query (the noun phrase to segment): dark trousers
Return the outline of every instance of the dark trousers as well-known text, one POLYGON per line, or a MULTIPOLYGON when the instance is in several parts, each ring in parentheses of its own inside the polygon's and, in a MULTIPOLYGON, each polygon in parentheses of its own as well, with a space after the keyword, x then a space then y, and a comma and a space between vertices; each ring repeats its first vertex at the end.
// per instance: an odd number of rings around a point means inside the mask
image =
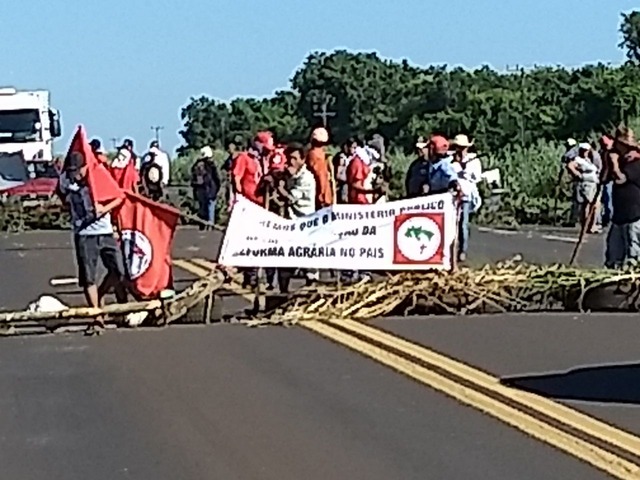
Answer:
MULTIPOLYGON (((257 281, 257 275, 258 269, 254 267, 248 267, 243 269, 243 286, 247 287, 250 286, 255 286, 257 281)), ((267 284, 268 285, 273 287, 275 279, 276 273, 276 268, 266 268, 265 273, 267 284)))

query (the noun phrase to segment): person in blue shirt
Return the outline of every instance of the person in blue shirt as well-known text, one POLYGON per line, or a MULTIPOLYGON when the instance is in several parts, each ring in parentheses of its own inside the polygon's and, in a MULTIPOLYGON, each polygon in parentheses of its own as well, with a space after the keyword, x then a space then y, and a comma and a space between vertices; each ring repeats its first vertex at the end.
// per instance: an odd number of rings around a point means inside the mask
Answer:
POLYGON ((460 192, 460 187, 457 173, 452 165, 452 158, 449 154, 449 141, 445 138, 436 134, 429 140, 429 156, 428 177, 425 190, 427 194, 438 194, 453 190, 460 192))

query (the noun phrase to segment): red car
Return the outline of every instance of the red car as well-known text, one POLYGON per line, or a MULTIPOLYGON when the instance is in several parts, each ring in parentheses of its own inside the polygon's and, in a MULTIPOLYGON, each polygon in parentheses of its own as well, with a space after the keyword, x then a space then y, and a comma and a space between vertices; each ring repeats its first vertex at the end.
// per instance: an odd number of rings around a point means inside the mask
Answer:
POLYGON ((54 162, 41 160, 33 161, 25 161, 19 153, 9 155, 0 155, 0 184, 7 185, 0 194, 5 198, 19 199, 24 205, 44 203, 54 200, 59 174, 54 162))

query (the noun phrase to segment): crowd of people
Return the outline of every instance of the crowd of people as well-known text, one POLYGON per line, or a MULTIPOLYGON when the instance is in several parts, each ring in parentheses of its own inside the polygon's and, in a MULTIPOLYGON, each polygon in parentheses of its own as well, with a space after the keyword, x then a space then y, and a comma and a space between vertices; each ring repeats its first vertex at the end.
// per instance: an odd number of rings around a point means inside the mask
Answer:
POLYGON ((567 170, 573 182, 572 210, 574 219, 578 221, 586 233, 600 233, 605 227, 609 226, 606 244, 605 259, 605 266, 609 268, 619 268, 640 261, 640 161, 640 148, 633 131, 625 127, 619 127, 613 136, 603 135, 599 140, 597 145, 586 142, 580 143, 573 139, 566 140, 566 152, 562 158, 561 174, 567 170))
MULTIPOLYGON (((329 132, 320 126, 312 131, 307 147, 297 143, 279 145, 269 131, 258 132, 243 150, 235 142, 228 145, 229 157, 222 167, 229 187, 226 192, 229 205, 233 205, 235 195, 239 194, 271 211, 288 218, 302 217, 334 204, 372 204, 386 201, 391 177, 390 165, 387 160, 385 139, 379 133, 366 140, 351 137, 341 145, 340 150, 332 159, 327 156, 326 148, 329 144, 329 132)), ((482 177, 482 166, 473 144, 466 135, 460 134, 451 141, 441 135, 434 135, 426 140, 420 139, 416 144, 417 157, 409 167, 405 181, 407 199, 451 191, 458 198, 460 206, 458 256, 459 261, 466 261, 469 243, 469 218, 483 203, 477 186, 482 177)), ((199 204, 199 215, 203 220, 214 221, 215 203, 221 184, 209 147, 204 147, 194 166, 193 180, 194 194, 199 204)), ((266 269, 267 290, 275 290, 276 276, 281 291, 286 293, 293 271, 266 269)), ((344 271, 340 273, 346 282, 371 278, 368 272, 344 271)), ((250 287, 256 284, 256 269, 245 269, 243 287, 250 287)), ((308 285, 318 280, 318 272, 304 272, 308 285)))
MULTIPOLYGON (((330 159, 326 150, 330 140, 328 131, 320 126, 312 131, 307 146, 297 143, 279 144, 269 131, 258 132, 244 148, 234 141, 228 144, 228 156, 219 175, 211 147, 203 147, 191 170, 191 184, 198 207, 198 215, 206 225, 214 225, 217 199, 224 192, 231 209, 238 194, 259 205, 286 218, 304 217, 333 204, 371 204, 387 201, 391 176, 384 138, 377 134, 366 140, 350 138, 342 144, 337 154, 330 159)), ((640 150, 632 130, 620 127, 613 136, 602 135, 597 146, 569 139, 562 160, 561 174, 568 172, 573 182, 573 212, 585 231, 595 233, 610 225, 604 264, 610 268, 618 268, 640 259, 640 150)), ((93 205, 87 183, 87 161, 80 152, 73 152, 65 160, 59 183, 59 195, 70 207, 80 282, 90 306, 101 306, 106 291, 114 290, 120 302, 126 300, 126 277, 122 256, 114 240, 111 213, 117 204, 93 205), (107 277, 100 283, 96 277, 100 260, 107 269, 107 277)), ((410 164, 405 176, 405 198, 411 198, 451 192, 458 201, 457 260, 466 261, 469 245, 469 219, 483 205, 478 185, 483 176, 481 160, 471 140, 460 133, 450 140, 440 135, 417 139, 415 160, 410 164)), ((90 146, 99 162, 103 163, 120 188, 138 192, 154 199, 161 198, 170 179, 169 156, 153 141, 141 159, 135 154, 133 141, 125 140, 112 159, 107 156, 98 140, 91 140, 90 146)), ((277 284, 283 293, 287 293, 294 271, 290 269, 265 269, 267 288, 273 290, 277 284)), ((243 269, 245 287, 256 286, 257 269, 243 269)), ((345 281, 371 278, 368 272, 342 271, 345 281)), ((319 271, 305 271, 304 275, 309 285, 319 280, 319 271)))

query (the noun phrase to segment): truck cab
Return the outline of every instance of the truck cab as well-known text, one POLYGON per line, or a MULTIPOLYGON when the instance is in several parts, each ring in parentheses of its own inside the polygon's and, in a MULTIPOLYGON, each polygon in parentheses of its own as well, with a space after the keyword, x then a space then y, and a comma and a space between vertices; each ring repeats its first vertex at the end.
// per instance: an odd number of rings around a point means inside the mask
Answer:
POLYGON ((61 126, 59 114, 55 109, 50 108, 49 97, 49 92, 44 90, 24 91, 18 91, 13 88, 0 88, 0 153, 11 154, 21 152, 27 162, 32 161, 53 161, 53 140, 61 136, 61 126))
POLYGON ((53 197, 57 182, 58 172, 54 163, 53 141, 62 135, 59 113, 50 107, 49 92, 44 90, 20 91, 13 88, 0 88, 0 181, 3 192, 2 197, 18 199, 23 203, 43 202, 53 197), (19 178, 8 178, 2 172, 7 170, 16 171, 21 169, 19 183, 15 183, 19 178))

